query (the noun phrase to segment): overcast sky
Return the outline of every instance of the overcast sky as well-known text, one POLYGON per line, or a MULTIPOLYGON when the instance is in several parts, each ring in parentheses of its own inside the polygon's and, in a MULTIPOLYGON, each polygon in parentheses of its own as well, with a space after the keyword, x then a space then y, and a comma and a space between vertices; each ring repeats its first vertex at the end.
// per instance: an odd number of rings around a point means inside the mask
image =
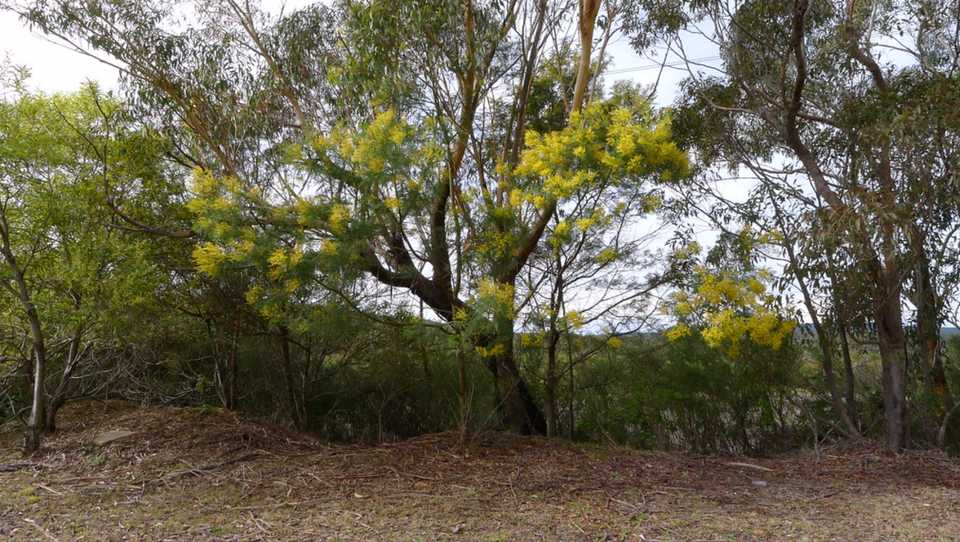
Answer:
MULTIPOLYGON (((76 90, 83 81, 94 80, 106 87, 116 87, 117 71, 111 67, 49 41, 30 31, 15 14, 0 11, 0 53, 8 55, 13 63, 27 66, 33 73, 28 85, 45 92, 67 92, 76 90)), ((608 80, 630 79, 650 84, 657 80, 659 68, 653 60, 641 58, 630 48, 626 37, 621 37, 607 49, 614 60, 608 80)), ((662 75, 658 103, 667 106, 672 99, 674 87, 682 74, 668 68, 662 75)), ((309 0, 298 0, 294 2, 287 2, 286 10, 291 10, 292 6, 306 4, 309 0)))
POLYGON ((16 15, 10 12, 0 11, 0 49, 14 64, 27 66, 33 72, 29 82, 30 87, 48 92, 68 92, 78 89, 81 83, 88 80, 93 80, 112 87, 116 86, 117 71, 93 59, 54 44, 29 31, 16 15))

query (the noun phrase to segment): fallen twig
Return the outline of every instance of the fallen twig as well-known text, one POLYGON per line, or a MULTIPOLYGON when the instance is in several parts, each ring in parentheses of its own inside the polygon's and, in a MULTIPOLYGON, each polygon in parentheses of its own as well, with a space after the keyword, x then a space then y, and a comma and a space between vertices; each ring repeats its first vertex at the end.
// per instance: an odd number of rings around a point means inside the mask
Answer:
POLYGON ((24 518, 23 522, 24 521, 34 527, 38 530, 45 536, 49 539, 55 541, 59 540, 55 537, 47 530, 38 524, 34 519, 24 518))
POLYGON ((235 458, 218 463, 190 469, 175 472, 163 477, 146 482, 148 484, 163 482, 188 475, 197 476, 205 472, 213 471, 232 464, 248 460, 261 455, 260 453, 254 452, 235 458))
POLYGON ((31 468, 38 469, 42 468, 42 464, 31 462, 12 462, 0 464, 0 472, 12 472, 31 468))
POLYGON ((769 468, 747 463, 737 462, 728 462, 723 464, 727 466, 749 468, 757 470, 771 472, 775 472, 774 469, 769 468))
POLYGON ((266 505, 256 505, 241 507, 233 507, 234 510, 250 511, 257 510, 276 509, 286 507, 309 506, 314 506, 314 505, 335 500, 331 498, 319 498, 317 499, 312 499, 303 501, 289 502, 283 502, 266 505))

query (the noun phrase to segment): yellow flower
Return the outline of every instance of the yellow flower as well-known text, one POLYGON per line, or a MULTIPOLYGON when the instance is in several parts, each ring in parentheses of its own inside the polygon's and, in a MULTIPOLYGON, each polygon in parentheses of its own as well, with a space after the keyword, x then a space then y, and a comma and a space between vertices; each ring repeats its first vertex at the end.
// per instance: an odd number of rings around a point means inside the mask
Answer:
POLYGON ((475 349, 482 357, 491 357, 495 356, 500 355, 506 352, 505 346, 501 342, 491 348, 487 348, 480 346, 476 346, 475 349))
POLYGON ((529 346, 533 347, 542 346, 544 341, 544 337, 543 333, 538 333, 534 334, 521 334, 521 345, 525 346, 529 346))
POLYGON ((602 251, 595 259, 596 262, 600 264, 605 264, 610 262, 616 259, 618 254, 614 249, 608 248, 602 251))
POLYGON ((401 202, 398 198, 392 197, 384 200, 384 203, 387 208, 394 212, 400 211, 401 206, 401 202))
POLYGON ((570 311, 566 314, 565 318, 570 329, 578 329, 582 328, 585 323, 583 316, 577 311, 570 311))
POLYGON ((667 331, 668 339, 671 341, 675 341, 687 336, 691 335, 691 330, 686 324, 680 323, 667 331))
POLYGON ((323 239, 321 242, 320 252, 327 255, 336 255, 339 249, 338 244, 334 241, 330 239, 323 239))
POLYGON ((258 285, 253 285, 245 294, 245 298, 248 304, 252 305, 259 301, 263 294, 263 288, 258 285))
POLYGON ((227 261, 227 257, 219 246, 211 242, 207 242, 195 248, 191 256, 200 271, 212 277, 218 277, 220 273, 220 265, 227 261))
POLYGON ((330 212, 329 221, 329 228, 332 234, 339 234, 344 232, 350 219, 350 215, 348 209, 344 206, 340 204, 334 204, 330 212))

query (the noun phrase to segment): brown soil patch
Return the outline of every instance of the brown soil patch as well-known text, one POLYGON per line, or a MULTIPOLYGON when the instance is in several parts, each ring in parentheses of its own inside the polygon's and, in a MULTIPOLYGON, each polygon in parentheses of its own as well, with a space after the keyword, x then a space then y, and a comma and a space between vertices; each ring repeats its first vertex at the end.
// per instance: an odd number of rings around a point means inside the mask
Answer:
POLYGON ((135 407, 129 404, 91 402, 69 406, 63 413, 60 433, 47 439, 40 455, 24 460, 17 451, 19 427, 0 426, 0 540, 155 540, 159 541, 322 540, 417 540, 496 541, 542 540, 721 541, 960 541, 960 463, 930 450, 887 455, 877 447, 839 447, 775 458, 745 458, 656 453, 492 433, 462 437, 457 434, 427 435, 397 444, 372 447, 327 444, 232 412, 135 407), (133 431, 137 434, 97 447, 94 437, 112 430, 133 431))

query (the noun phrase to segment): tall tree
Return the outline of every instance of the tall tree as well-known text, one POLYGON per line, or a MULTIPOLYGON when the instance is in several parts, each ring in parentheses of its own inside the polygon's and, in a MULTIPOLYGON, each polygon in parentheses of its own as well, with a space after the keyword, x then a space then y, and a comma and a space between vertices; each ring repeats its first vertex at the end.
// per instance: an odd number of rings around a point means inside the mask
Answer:
MULTIPOLYGON (((832 279, 853 280, 843 288, 853 296, 845 301, 868 317, 882 358, 885 427, 890 450, 902 450, 908 443, 907 375, 908 363, 904 318, 905 282, 921 260, 917 239, 933 240, 921 233, 929 228, 928 210, 955 207, 956 191, 945 192, 956 173, 956 152, 940 146, 940 142, 957 138, 950 115, 935 115, 933 136, 920 138, 909 130, 919 121, 911 112, 914 105, 931 101, 916 99, 916 87, 939 88, 944 96, 956 96, 957 7, 951 3, 899 1, 882 4, 852 1, 841 4, 803 0, 788 2, 680 2, 642 1, 651 15, 650 24, 636 25, 637 30, 657 30, 676 39, 681 28, 703 35, 719 48, 723 64, 713 76, 691 71, 683 104, 687 113, 678 123, 700 135, 692 141, 705 161, 749 166, 777 190, 777 196, 802 206, 802 220, 791 224, 800 229, 784 231, 784 239, 804 239, 811 255, 846 254, 835 261, 858 266, 832 275, 832 279), (903 152, 918 143, 931 152, 944 151, 933 183, 918 180, 919 164, 907 163, 924 153, 903 152), (905 51, 911 58, 892 63, 889 50, 905 51), (809 180, 809 189, 792 186, 797 174, 809 180)), ((808 279, 813 268, 793 268, 798 280, 808 279)), ((638 35, 637 46, 648 45, 649 35, 638 35)))

